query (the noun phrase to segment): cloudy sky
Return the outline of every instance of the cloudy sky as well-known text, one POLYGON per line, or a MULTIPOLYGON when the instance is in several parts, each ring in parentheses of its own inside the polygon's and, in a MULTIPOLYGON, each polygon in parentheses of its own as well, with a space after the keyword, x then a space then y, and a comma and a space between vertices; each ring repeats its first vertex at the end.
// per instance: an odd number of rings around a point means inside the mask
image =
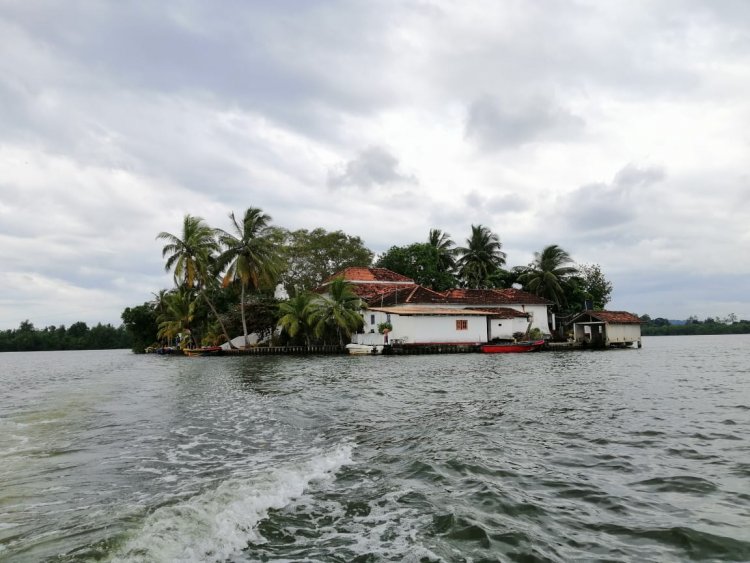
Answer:
POLYGON ((536 250, 555 242, 581 263, 599 263, 616 288, 610 308, 667 317, 750 315, 750 3, 744 0, 500 1, 198 1, 0 0, 0 328, 14 328, 26 318, 38 327, 78 321, 119 323, 122 308, 152 299, 152 293, 172 282, 163 269, 158 231, 178 232, 183 214, 202 215, 212 226, 227 227, 227 213, 255 205, 272 215, 275 224, 292 229, 322 227, 361 236, 373 252, 426 239, 430 227, 442 228, 462 244, 473 224, 484 223, 500 235, 510 266, 527 264, 536 250))

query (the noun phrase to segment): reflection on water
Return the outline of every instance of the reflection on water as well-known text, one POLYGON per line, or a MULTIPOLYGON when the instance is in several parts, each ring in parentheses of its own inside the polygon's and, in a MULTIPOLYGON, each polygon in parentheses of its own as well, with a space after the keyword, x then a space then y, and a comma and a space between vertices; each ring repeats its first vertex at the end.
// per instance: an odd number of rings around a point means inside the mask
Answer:
POLYGON ((750 560, 750 398, 749 337, 648 337, 642 350, 552 353, 507 356, 463 355, 396 357, 279 357, 194 358, 135 356, 122 351, 0 354, 0 559, 12 561, 68 560, 163 561, 323 560, 328 561, 660 560, 750 560))

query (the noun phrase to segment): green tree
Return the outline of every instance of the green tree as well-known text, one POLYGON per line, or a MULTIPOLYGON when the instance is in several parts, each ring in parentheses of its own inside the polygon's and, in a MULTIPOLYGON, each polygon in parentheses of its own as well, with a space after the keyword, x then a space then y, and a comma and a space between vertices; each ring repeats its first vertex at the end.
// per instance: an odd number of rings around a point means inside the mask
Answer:
POLYGON ((137 353, 143 353, 146 348, 157 342, 157 334, 158 328, 157 317, 153 303, 147 302, 139 306, 128 307, 124 310, 121 316, 126 329, 132 339, 132 350, 137 353))
POLYGON ((310 325, 310 305, 313 299, 313 294, 306 292, 302 292, 279 304, 279 309, 281 316, 278 322, 279 326, 287 332, 291 338, 296 338, 299 336, 304 339, 306 346, 310 347, 310 339, 312 332, 312 328, 310 325))
POLYGON ((242 222, 237 221, 233 211, 230 215, 233 232, 219 231, 219 240, 225 249, 219 257, 218 263, 221 270, 226 265, 227 269, 223 279, 224 288, 231 282, 238 282, 241 288, 240 307, 245 347, 248 342, 248 330, 245 309, 246 302, 245 295, 247 288, 258 289, 262 287, 273 288, 282 269, 282 261, 273 237, 273 232, 269 225, 271 217, 257 208, 251 207, 246 210, 242 222))
POLYGON ((460 257, 457 262, 460 278, 463 285, 469 288, 484 288, 493 287, 493 278, 505 263, 506 255, 502 250, 502 244, 498 235, 492 232, 488 227, 481 225, 471 225, 471 236, 466 240, 467 246, 458 248, 457 252, 460 257))
POLYGON ((578 264, 578 274, 582 281, 582 288, 586 293, 588 299, 592 300, 594 310, 600 310, 605 309, 610 300, 613 289, 612 283, 607 280, 598 264, 578 264))
POLYGON ((191 324, 195 315, 196 305, 196 301, 191 289, 180 287, 176 291, 163 295, 161 302, 163 308, 162 312, 157 316, 158 328, 157 337, 161 339, 173 340, 178 334, 191 331, 191 324))
POLYGON ((286 264, 286 269, 282 277, 282 282, 289 295, 294 295, 299 292, 317 288, 330 276, 348 267, 369 267, 372 263, 373 253, 365 247, 361 237, 348 235, 341 231, 328 232, 320 227, 311 231, 303 229, 284 233, 283 247, 286 264))
POLYGON ((174 270, 175 283, 190 288, 195 287, 204 299, 221 326, 225 339, 231 345, 231 339, 221 318, 213 302, 208 295, 207 286, 216 285, 215 256, 219 249, 219 245, 216 239, 216 231, 208 226, 202 218, 189 215, 184 216, 182 234, 178 236, 165 232, 158 233, 157 238, 168 242, 162 249, 162 256, 167 258, 165 265, 166 271, 174 270))
POLYGON ((450 234, 437 229, 430 229, 428 236, 428 244, 436 250, 437 256, 437 264, 438 270, 442 273, 451 273, 455 270, 456 264, 455 257, 456 251, 454 241, 450 238, 450 234))
POLYGON ((445 270, 441 264, 440 251, 434 246, 428 243, 416 243, 403 247, 393 246, 380 257, 376 263, 378 267, 386 268, 410 278, 420 285, 439 291, 449 289, 456 286, 457 280, 450 270, 445 270))
POLYGON ((352 333, 359 329, 363 325, 363 320, 360 314, 361 302, 358 296, 352 291, 349 283, 340 278, 330 282, 326 288, 326 293, 318 296, 310 303, 309 308, 310 314, 309 318, 316 337, 323 337, 329 328, 336 332, 340 345, 344 346, 344 337, 350 338, 352 333))
POLYGON ((569 254, 557 245, 549 245, 540 252, 536 252, 534 259, 523 275, 519 276, 518 281, 523 284, 526 290, 551 301, 561 308, 567 304, 566 287, 571 277, 578 273, 569 254))

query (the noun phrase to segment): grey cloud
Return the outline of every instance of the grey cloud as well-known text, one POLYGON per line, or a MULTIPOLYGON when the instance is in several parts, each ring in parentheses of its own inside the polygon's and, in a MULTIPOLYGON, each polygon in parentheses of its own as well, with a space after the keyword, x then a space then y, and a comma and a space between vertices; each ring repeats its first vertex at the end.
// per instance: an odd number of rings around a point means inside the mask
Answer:
POLYGON ((328 181, 329 187, 335 188, 350 187, 369 188, 375 186, 381 186, 404 183, 409 184, 414 184, 418 183, 416 178, 412 175, 405 174, 399 171, 399 160, 386 150, 380 147, 369 147, 358 154, 356 158, 341 165, 334 170, 329 170, 328 181))
POLYGON ((639 167, 631 163, 619 170, 611 183, 595 183, 582 186, 570 194, 565 196, 567 202, 564 208, 564 214, 569 225, 579 232, 603 229, 614 229, 632 220, 637 215, 638 195, 639 190, 647 190, 667 176, 661 167, 639 167))
POLYGON ((465 197, 465 202, 468 207, 486 212, 492 214, 499 214, 525 211, 530 208, 530 203, 522 197, 514 193, 505 194, 497 196, 489 195, 483 195, 476 191, 472 191, 465 197))
POLYGON ((582 118, 557 105, 554 101, 539 96, 520 102, 509 102, 487 97, 483 97, 476 100, 469 106, 465 130, 466 137, 472 140, 482 148, 489 150, 513 147, 536 141, 546 141, 568 139, 577 135, 583 130, 585 124, 582 118))

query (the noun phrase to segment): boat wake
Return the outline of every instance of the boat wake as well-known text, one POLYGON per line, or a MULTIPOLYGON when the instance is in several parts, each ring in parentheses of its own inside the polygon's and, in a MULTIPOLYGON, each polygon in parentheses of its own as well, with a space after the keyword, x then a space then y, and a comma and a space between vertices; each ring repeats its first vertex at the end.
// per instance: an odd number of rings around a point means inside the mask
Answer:
POLYGON ((262 543, 264 538, 256 531, 257 524, 267 516, 269 510, 282 508, 301 496, 311 483, 330 479, 343 466, 352 464, 352 446, 347 444, 326 452, 322 452, 301 463, 290 463, 271 471, 261 471, 242 478, 232 478, 222 482, 218 487, 174 505, 161 507, 148 516, 140 530, 127 541, 111 561, 116 562, 161 561, 224 561, 247 546, 249 542, 262 543))

